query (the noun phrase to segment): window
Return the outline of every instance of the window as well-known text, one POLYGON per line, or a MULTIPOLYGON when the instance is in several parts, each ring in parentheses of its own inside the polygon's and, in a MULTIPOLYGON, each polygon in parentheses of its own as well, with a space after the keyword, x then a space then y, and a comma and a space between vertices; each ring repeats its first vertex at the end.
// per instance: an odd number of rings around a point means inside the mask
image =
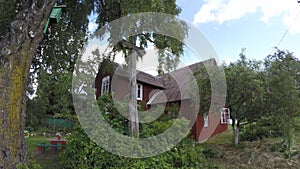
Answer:
POLYGON ((137 84, 137 100, 142 100, 143 87, 142 84, 137 84))
POLYGON ((205 115, 204 116, 204 127, 208 127, 209 123, 209 119, 207 114, 205 115))
POLYGON ((107 76, 102 79, 101 96, 102 95, 106 93, 109 93, 109 88, 110 78, 111 77, 107 76))
POLYGON ((229 122, 230 116, 230 112, 229 108, 223 108, 221 112, 221 124, 227 124, 229 122))

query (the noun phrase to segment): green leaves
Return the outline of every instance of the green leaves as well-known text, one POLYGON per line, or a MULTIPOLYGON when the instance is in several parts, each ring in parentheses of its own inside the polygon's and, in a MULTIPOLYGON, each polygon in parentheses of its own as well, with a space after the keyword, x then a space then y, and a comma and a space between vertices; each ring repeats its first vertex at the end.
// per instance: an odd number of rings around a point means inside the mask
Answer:
POLYGON ((178 58, 183 52, 183 43, 179 41, 182 40, 187 36, 187 28, 185 24, 170 16, 169 18, 154 18, 152 19, 146 16, 142 16, 131 18, 132 20, 121 21, 116 24, 111 24, 111 22, 125 16, 132 16, 131 14, 146 12, 160 12, 177 16, 181 10, 176 5, 176 1, 174 0, 163 1, 157 0, 146 1, 130 0, 114 1, 108 0, 97 1, 97 11, 99 14, 97 21, 99 28, 104 29, 104 31, 98 32, 97 36, 101 37, 106 36, 108 32, 109 34, 108 42, 110 43, 114 55, 118 52, 122 52, 126 57, 131 53, 130 49, 144 49, 153 44, 157 50, 158 48, 160 66, 158 71, 162 71, 163 68, 168 71, 175 69, 178 64, 178 58), (162 29, 168 29, 169 32, 177 32, 174 34, 178 35, 179 39, 175 39, 171 37, 157 33, 162 29), (136 43, 131 44, 137 46, 135 48, 119 43, 120 40, 126 41, 127 43, 132 42, 130 38, 134 38, 136 43), (151 27, 151 29, 144 29, 151 27))
MULTIPOLYGON (((129 169, 134 168, 136 169, 145 168, 205 168, 206 160, 202 153, 203 149, 199 146, 191 139, 185 138, 176 146, 165 153, 156 156, 145 158, 129 158, 110 153, 102 148, 91 140, 80 125, 78 123, 68 140, 68 145, 60 156, 61 162, 64 168, 111 168, 109 169, 118 168, 125 168, 129 169)), ((104 117, 107 123, 117 131, 122 134, 130 135, 127 133, 122 132, 128 130, 123 127, 127 127, 125 119, 114 106, 114 103, 109 95, 101 95, 98 100, 99 111, 104 117)), ((141 132, 142 136, 147 138, 161 133, 167 130, 176 120, 171 120, 163 121, 158 120, 145 124, 141 124, 141 132)), ((99 138, 104 136, 98 133, 103 133, 106 129, 105 127, 100 127, 96 123, 100 123, 95 120, 95 122, 91 121, 90 123, 95 123, 92 127, 99 127, 91 133, 99 138)), ((181 127, 189 123, 187 120, 177 119, 176 131, 180 132, 181 127)), ((118 136, 110 135, 109 137, 105 137, 108 140, 103 144, 111 144, 112 141, 120 143, 118 136)), ((161 140, 161 144, 162 144, 177 136, 171 133, 167 137, 161 140)), ((132 148, 129 141, 126 145, 122 146, 123 151, 131 151, 127 148, 132 148)), ((150 143, 143 146, 149 146, 154 149, 160 146, 154 143, 150 143)), ((141 147, 138 153, 142 154, 148 152, 145 152, 148 147, 141 147)), ((88 127, 83 129, 88 130, 88 127)), ((86 112, 90 114, 92 112, 86 112)))
POLYGON ((32 94, 35 89, 36 91, 36 97, 29 101, 27 107, 27 125, 36 126, 41 124, 41 119, 47 115, 54 115, 58 113, 60 117, 69 117, 75 114, 72 101, 71 89, 72 87, 72 79, 75 61, 76 61, 82 51, 87 39, 88 16, 94 8, 93 0, 76 1, 70 0, 64 0, 63 3, 68 6, 64 9, 62 17, 59 23, 51 25, 43 41, 40 45, 34 58, 31 67, 31 77, 29 86, 29 90, 32 94), (40 119, 38 120, 31 120, 33 119, 40 119))
POLYGON ((261 64, 260 62, 252 61, 247 60, 244 54, 242 52, 240 55, 241 58, 235 63, 231 63, 229 66, 225 67, 226 78, 227 84, 227 106, 231 109, 231 113, 232 117, 237 119, 241 124, 245 122, 247 123, 255 121, 261 117, 262 113, 261 102, 263 95, 263 80, 261 74, 261 70, 259 69, 261 64))
POLYGON ((268 56, 265 62, 266 69, 267 75, 267 104, 271 111, 273 116, 278 118, 280 122, 276 125, 279 125, 283 134, 284 143, 285 149, 285 153, 290 159, 291 153, 294 147, 295 127, 295 122, 294 118, 300 115, 300 98, 299 87, 300 81, 299 77, 300 67, 300 61, 296 58, 290 52, 277 50, 273 55, 268 56))
POLYGON ((293 56, 291 52, 277 50, 274 54, 267 57, 263 63, 259 62, 247 60, 243 49, 240 58, 236 63, 232 63, 225 68, 227 84, 227 104, 231 110, 231 117, 238 120, 238 126, 248 125, 245 129, 244 135, 249 135, 245 138, 252 140, 258 139, 260 137, 270 135, 268 130, 278 130, 283 136, 284 141, 286 145, 286 154, 290 157, 290 153, 293 147, 294 132, 295 124, 294 118, 300 115, 300 95, 299 91, 300 77, 300 63, 298 59, 293 56), (264 120, 273 122, 269 124, 262 123, 273 127, 268 127, 264 128, 260 121, 264 122, 264 120), (253 124, 258 130, 253 130, 253 124))

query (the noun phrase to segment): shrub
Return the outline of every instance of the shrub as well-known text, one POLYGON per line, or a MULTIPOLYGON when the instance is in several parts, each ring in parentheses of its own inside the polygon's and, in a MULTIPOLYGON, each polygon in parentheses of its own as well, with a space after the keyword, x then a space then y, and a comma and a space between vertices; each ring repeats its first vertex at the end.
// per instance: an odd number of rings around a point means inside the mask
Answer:
MULTIPOLYGON (((60 155, 61 163, 65 169, 81 168, 79 169, 102 168, 106 168, 110 169, 117 168, 134 168, 132 169, 148 168, 207 168, 206 163, 206 159, 203 153, 203 149, 192 140, 187 138, 183 139, 180 143, 170 150, 162 154, 147 158, 127 158, 113 154, 103 149, 90 139, 79 124, 77 124, 68 140, 68 145, 60 155)), ((105 97, 100 97, 99 104, 99 109, 108 123, 116 129, 119 133, 126 134, 125 130, 127 130, 127 125, 124 121, 123 117, 121 117, 114 108, 109 97, 103 96, 105 97), (102 113, 104 112, 110 112, 108 113, 102 113)), ((176 120, 160 121, 156 121, 146 124, 141 124, 141 137, 149 137, 161 133, 170 127, 177 120, 178 132, 181 126, 188 122, 188 121, 182 119, 174 119, 176 120)), ((177 137, 172 132, 168 137, 177 137)))
POLYGON ((21 164, 17 165, 17 167, 15 168, 20 169, 41 169, 40 165, 35 162, 34 160, 30 159, 29 161, 29 165, 21 164))
POLYGON ((82 129, 76 127, 76 130, 69 139, 68 145, 65 149, 60 155, 61 162, 64 168, 68 169, 77 168, 85 169, 90 168, 129 168, 137 169, 144 168, 201 168, 205 167, 207 161, 205 157, 202 153, 203 149, 199 146, 192 140, 187 138, 180 142, 177 146, 173 148, 169 151, 159 155, 147 158, 143 158, 139 159, 122 157, 111 153, 103 149, 96 144, 88 138, 82 129))
POLYGON ((262 119, 256 122, 257 123, 250 124, 244 127, 242 130, 240 137, 242 141, 254 141, 269 137, 277 137, 281 136, 280 128, 273 119, 268 119, 262 119))
POLYGON ((216 154, 216 153, 213 149, 209 148, 210 149, 206 149, 202 151, 202 152, 206 158, 214 158, 216 154))

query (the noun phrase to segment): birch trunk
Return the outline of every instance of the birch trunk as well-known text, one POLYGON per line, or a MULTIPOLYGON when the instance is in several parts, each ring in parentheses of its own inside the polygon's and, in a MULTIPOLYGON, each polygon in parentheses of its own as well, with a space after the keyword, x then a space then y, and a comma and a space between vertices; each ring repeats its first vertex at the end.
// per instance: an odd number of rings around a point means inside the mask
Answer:
POLYGON ((44 26, 54 4, 55 0, 46 0, 42 1, 38 0, 28 0, 23 10, 19 12, 11 23, 9 32, 6 34, 0 42, 0 120, 0 169, 15 169, 18 164, 28 164, 28 160, 24 136, 25 121, 26 91, 29 75, 29 71, 32 59, 33 56, 37 48, 43 37, 43 33, 42 33, 44 26))
POLYGON ((239 129, 237 126, 234 130, 234 142, 236 146, 239 142, 239 129))
POLYGON ((236 124, 236 119, 232 119, 232 126, 234 137, 234 142, 236 146, 239 142, 239 132, 240 128, 239 123, 238 121, 236 126, 235 122, 236 124))

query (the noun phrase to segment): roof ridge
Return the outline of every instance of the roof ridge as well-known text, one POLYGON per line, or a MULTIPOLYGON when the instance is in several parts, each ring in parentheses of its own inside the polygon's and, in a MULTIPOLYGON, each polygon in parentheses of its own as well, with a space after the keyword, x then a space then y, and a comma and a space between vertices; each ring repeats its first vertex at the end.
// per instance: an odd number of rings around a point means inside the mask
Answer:
POLYGON ((216 63, 216 60, 214 58, 210 58, 208 59, 203 61, 197 62, 187 66, 183 67, 182 67, 171 72, 165 74, 161 76, 157 75, 156 77, 159 77, 160 79, 163 78, 169 74, 174 73, 181 70, 188 68, 189 68, 202 64, 208 63, 212 61, 216 63))

